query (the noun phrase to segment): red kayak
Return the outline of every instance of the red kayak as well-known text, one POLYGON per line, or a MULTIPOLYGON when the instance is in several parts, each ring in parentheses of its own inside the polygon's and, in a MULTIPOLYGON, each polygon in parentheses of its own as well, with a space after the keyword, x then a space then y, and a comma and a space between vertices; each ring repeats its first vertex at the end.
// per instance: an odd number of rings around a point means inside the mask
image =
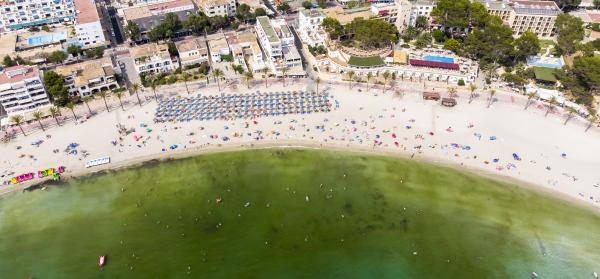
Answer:
POLYGON ((103 267, 106 263, 106 255, 101 255, 103 256, 98 256, 98 266, 99 268, 103 267))

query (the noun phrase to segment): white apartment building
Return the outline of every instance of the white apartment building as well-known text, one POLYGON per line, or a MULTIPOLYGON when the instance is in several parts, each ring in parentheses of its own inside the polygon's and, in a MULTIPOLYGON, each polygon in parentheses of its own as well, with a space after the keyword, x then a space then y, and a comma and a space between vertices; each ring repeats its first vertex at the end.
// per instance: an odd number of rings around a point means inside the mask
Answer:
POLYGON ((175 44, 179 54, 180 62, 181 66, 185 66, 189 65, 200 64, 209 61, 209 53, 206 41, 202 38, 193 37, 184 40, 175 42, 175 44))
POLYGON ((298 25, 298 29, 297 27, 298 34, 303 42, 308 45, 314 47, 320 45, 324 45, 326 36, 320 27, 323 21, 326 16, 322 9, 319 8, 315 9, 309 9, 299 8, 298 25))
POLYGON ((149 43, 150 44, 141 45, 130 49, 131 56, 134 62, 134 66, 138 74, 147 73, 153 74, 163 72, 169 72, 176 69, 176 65, 172 61, 169 53, 167 44, 163 44, 149 43))
POLYGON ((207 36, 207 40, 211 59, 212 62, 221 62, 222 58, 220 57, 223 55, 227 55, 231 54, 229 46, 227 41, 225 37, 222 33, 218 33, 207 36))
POLYGON ((265 16, 257 17, 256 31, 259 42, 266 57, 265 62, 275 76, 280 76, 283 68, 291 69, 300 66, 300 69, 293 69, 294 72, 301 72, 302 61, 294 43, 294 38, 285 20, 286 19, 272 19, 272 20, 265 16))
POLYGON ((513 35, 517 37, 527 31, 535 33, 540 37, 545 38, 549 38, 556 35, 555 22, 557 16, 562 12, 555 2, 551 1, 529 1, 523 0, 487 1, 482 1, 490 14, 500 17, 513 31, 513 35))
POLYGON ((0 31, 5 30, 14 30, 26 28, 33 26, 64 22, 74 20, 75 16, 75 9, 73 0, 55 0, 51 1, 43 0, 0 0, 0 31))
POLYGON ((36 67, 24 66, 20 65, 7 68, 0 71, 0 104, 4 109, 8 115, 28 112, 43 106, 49 105, 50 101, 43 85, 39 69, 36 67))
POLYGON ((428 18, 429 18, 433 9, 436 5, 434 1, 430 0, 419 0, 415 2, 413 2, 411 7, 409 19, 409 26, 415 26, 416 23, 418 18, 422 16, 428 18))
POLYGON ((92 95, 101 91, 113 90, 119 88, 117 81, 114 76, 115 72, 110 57, 105 57, 101 59, 92 60, 74 64, 57 67, 55 71, 64 77, 66 87, 68 88, 70 96, 77 96, 84 97, 92 95))
POLYGON ((384 20, 390 23, 395 24, 397 23, 399 12, 399 8, 397 4, 395 3, 381 3, 377 4, 371 4, 371 12, 379 18, 384 20))
POLYGON ((247 70, 257 73, 266 66, 265 65, 262 52, 258 43, 256 35, 252 32, 237 32, 233 31, 225 34, 228 43, 234 60, 234 63, 243 66, 247 70))
POLYGON ((89 47, 104 45, 106 41, 103 30, 94 0, 74 0, 76 11, 75 27, 74 25, 76 35, 78 40, 84 48, 89 47))
POLYGON ((210 17, 217 16, 225 16, 229 17, 235 15, 237 3, 237 0, 195 0, 198 6, 202 11, 206 15, 210 17))

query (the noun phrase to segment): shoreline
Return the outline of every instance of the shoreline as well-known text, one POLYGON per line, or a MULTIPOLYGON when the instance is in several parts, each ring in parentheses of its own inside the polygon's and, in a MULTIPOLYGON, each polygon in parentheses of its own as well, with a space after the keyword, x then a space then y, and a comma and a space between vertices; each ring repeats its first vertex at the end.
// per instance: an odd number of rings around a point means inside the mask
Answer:
MULTIPOLYGON (((596 211, 600 208, 600 188, 594 186, 600 179, 594 166, 600 165, 600 143, 598 129, 592 129, 587 134, 577 116, 568 126, 562 111, 557 110, 549 115, 541 104, 532 104, 529 110, 522 109, 526 101, 523 96, 499 94, 491 108, 483 97, 467 104, 465 98, 458 98, 460 104, 455 108, 446 108, 435 102, 423 100, 420 91, 409 91, 400 95, 391 93, 383 94, 376 89, 369 93, 332 84, 325 84, 321 92, 327 92, 337 105, 330 113, 294 114, 272 117, 204 121, 153 123, 156 102, 149 102, 139 108, 135 102, 129 102, 125 108, 100 113, 79 123, 64 121, 60 127, 53 127, 44 133, 32 133, 0 146, 0 153, 5 155, 0 165, 5 174, 11 171, 18 174, 63 165, 67 168, 64 179, 136 166, 152 160, 178 159, 210 153, 267 148, 323 149, 343 152, 396 157, 446 167, 506 183, 524 185, 533 190, 592 208, 596 211), (88 160, 106 156, 111 157, 111 164, 86 169, 83 164, 88 160), (60 150, 72 143, 77 143, 80 154, 70 155, 60 150), (43 144, 34 146, 28 143, 44 138, 43 144), (122 134, 117 127, 123 127, 134 131, 122 134), (516 153, 524 160, 513 159, 516 153), (169 149, 173 145, 179 146, 174 150, 169 149)), ((0 187, 0 197, 30 187, 47 183, 47 179, 36 178, 25 183, 0 187)), ((310 84, 297 83, 286 87, 276 84, 269 87, 266 91, 297 90, 310 90, 310 84)), ((216 88, 207 88, 189 95, 179 94, 179 97, 218 94, 216 88)), ((248 90, 248 92, 263 91, 262 87, 248 90)))
POLYGON ((319 150, 348 153, 354 155, 380 156, 397 159, 412 161, 422 164, 443 167, 467 174, 481 177, 513 187, 519 187, 543 196, 565 202, 571 205, 591 211, 600 216, 600 207, 561 193, 540 185, 509 176, 457 163, 447 159, 421 154, 416 154, 412 157, 404 152, 397 152, 353 146, 344 146, 337 144, 320 144, 308 142, 279 140, 279 142, 261 142, 254 144, 221 144, 217 146, 187 148, 163 153, 156 153, 149 155, 90 168, 86 168, 71 170, 67 169, 58 182, 54 181, 50 178, 46 178, 40 181, 32 181, 20 184, 9 191, 0 192, 0 199, 7 198, 11 195, 20 192, 38 190, 30 188, 40 188, 49 184, 59 185, 68 183, 72 179, 84 178, 89 176, 109 174, 109 172, 142 167, 148 163, 155 162, 160 163, 210 154, 257 150, 280 149, 313 150, 319 150))

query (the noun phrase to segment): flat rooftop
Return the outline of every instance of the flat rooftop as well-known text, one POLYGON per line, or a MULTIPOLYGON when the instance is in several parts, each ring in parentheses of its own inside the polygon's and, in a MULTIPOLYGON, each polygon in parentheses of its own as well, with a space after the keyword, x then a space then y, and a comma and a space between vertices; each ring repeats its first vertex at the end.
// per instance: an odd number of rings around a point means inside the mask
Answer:
POLYGON ((319 17, 324 17, 326 16, 322 9, 321 8, 311 9, 305 9, 303 8, 299 11, 306 17, 312 18, 319 17))
POLYGON ((196 50, 206 50, 207 46, 206 42, 203 38, 199 38, 193 37, 195 38, 190 38, 183 40, 175 42, 176 47, 179 52, 186 52, 196 50))
POLYGON ((11 67, 5 68, 0 74, 0 84, 5 84, 18 82, 23 80, 32 78, 39 77, 39 70, 37 66, 30 66, 19 65, 11 67))
POLYGON ((99 17, 96 6, 93 0, 74 0, 74 3, 76 11, 76 24, 83 24, 95 22, 99 21, 99 17))
POLYGON ((374 15, 369 8, 361 8, 346 10, 339 6, 335 7, 329 8, 323 10, 327 17, 331 17, 336 19, 341 23, 339 24, 345 25, 351 22, 356 18, 371 19, 374 15))
POLYGON ((148 43, 150 44, 146 44, 134 47, 130 49, 130 54, 134 60, 138 58, 145 57, 150 57, 156 55, 166 59, 171 57, 168 51, 168 46, 165 44, 148 43))
POLYGON ((102 77, 108 76, 112 76, 114 73, 110 57, 104 57, 101 59, 92 60, 79 63, 57 67, 55 70, 58 74, 65 76, 75 75, 74 82, 77 87, 83 86, 88 84, 90 80, 96 79, 102 77))
POLYGON ((560 9, 555 2, 551 1, 531 1, 515 0, 511 2, 514 9, 517 14, 536 15, 557 15, 561 13, 560 9))
POLYGON ((270 19, 266 16, 261 16, 256 18, 259 22, 262 29, 263 29, 267 36, 269 41, 273 43, 279 42, 279 39, 272 26, 270 22, 270 19))

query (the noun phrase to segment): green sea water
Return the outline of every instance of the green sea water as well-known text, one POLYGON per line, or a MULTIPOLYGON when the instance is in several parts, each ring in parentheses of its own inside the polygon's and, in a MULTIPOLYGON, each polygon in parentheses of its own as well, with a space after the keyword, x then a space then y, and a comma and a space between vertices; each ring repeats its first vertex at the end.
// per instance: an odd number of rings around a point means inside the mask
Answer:
POLYGON ((521 188, 441 167, 405 160, 328 151, 288 150, 273 149, 211 154, 159 163, 71 180, 65 184, 35 191, 15 194, 0 200, 0 278, 264 278, 530 278, 534 271, 542 278, 592 278, 592 271, 600 272, 600 217, 591 211, 521 188), (100 271, 96 263, 98 255, 108 255, 108 264, 100 271))

